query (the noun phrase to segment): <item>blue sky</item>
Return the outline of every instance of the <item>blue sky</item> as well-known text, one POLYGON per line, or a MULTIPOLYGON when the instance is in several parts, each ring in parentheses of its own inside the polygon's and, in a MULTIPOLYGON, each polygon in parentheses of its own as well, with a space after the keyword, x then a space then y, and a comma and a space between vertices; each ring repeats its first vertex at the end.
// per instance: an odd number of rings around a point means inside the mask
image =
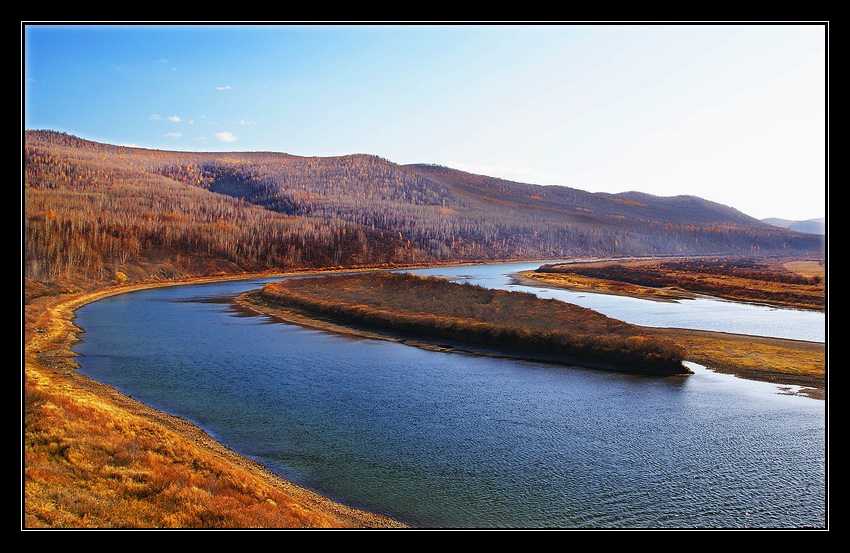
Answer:
POLYGON ((432 163, 523 182, 564 185, 591 191, 617 192, 636 190, 664 196, 691 194, 729 205, 757 218, 812 219, 826 214, 826 26, 808 25, 436 25, 40 25, 23 26, 23 112, 25 129, 53 129, 97 141, 159 149, 191 151, 275 151, 312 157, 370 152, 398 163, 432 163))

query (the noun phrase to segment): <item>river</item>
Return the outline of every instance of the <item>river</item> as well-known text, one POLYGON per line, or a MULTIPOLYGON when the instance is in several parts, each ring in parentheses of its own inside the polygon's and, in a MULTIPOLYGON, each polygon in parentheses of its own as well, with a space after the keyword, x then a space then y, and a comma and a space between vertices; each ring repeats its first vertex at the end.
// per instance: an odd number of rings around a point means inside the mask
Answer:
POLYGON ((820 342, 825 340, 825 317, 823 312, 786 309, 777 307, 702 297, 671 302, 663 302, 631 297, 570 291, 562 289, 519 285, 512 277, 515 273, 536 269, 541 263, 515 263, 426 269, 413 271, 419 274, 444 276, 493 288, 530 292, 544 298, 553 298, 590 308, 608 316, 643 326, 697 329, 820 342))
MULTIPOLYGON (((220 442, 291 481, 348 504, 387 515, 416 526, 459 528, 774 528, 821 527, 826 525, 826 402, 782 393, 781 387, 739 379, 694 366, 695 375, 684 377, 644 377, 519 361, 428 351, 396 343, 343 336, 281 323, 236 309, 227 299, 266 281, 240 281, 145 290, 104 299, 78 309, 76 323, 84 332, 76 349, 82 372, 152 406, 195 423, 220 442)), ((509 275, 526 265, 507 264, 421 270, 488 285, 515 289, 509 275)), ((801 315, 796 327, 819 326, 808 312, 762 308, 766 317, 801 315)), ((696 299, 676 304, 649 302, 665 311, 676 305, 687 311, 696 299)))

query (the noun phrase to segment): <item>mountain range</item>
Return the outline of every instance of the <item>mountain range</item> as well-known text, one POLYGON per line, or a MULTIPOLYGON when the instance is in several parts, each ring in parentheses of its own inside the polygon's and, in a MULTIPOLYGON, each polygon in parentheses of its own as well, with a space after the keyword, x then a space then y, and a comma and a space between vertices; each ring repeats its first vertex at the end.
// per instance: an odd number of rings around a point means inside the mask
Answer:
POLYGON ((772 225, 800 232, 823 235, 826 233, 825 218, 819 218, 803 220, 792 220, 777 218, 765 218, 762 222, 772 225))
POLYGON ((90 281, 167 279, 194 274, 225 273, 319 267, 397 265, 443 262, 549 259, 596 256, 821 254, 825 237, 762 222, 732 208, 692 196, 660 197, 638 192, 616 194, 592 193, 563 186, 545 186, 514 182, 433 165, 401 165, 374 155, 359 154, 335 157, 304 157, 272 152, 185 152, 154 150, 98 143, 56 131, 25 131, 24 142, 24 273, 30 280, 50 282, 71 279, 90 281))

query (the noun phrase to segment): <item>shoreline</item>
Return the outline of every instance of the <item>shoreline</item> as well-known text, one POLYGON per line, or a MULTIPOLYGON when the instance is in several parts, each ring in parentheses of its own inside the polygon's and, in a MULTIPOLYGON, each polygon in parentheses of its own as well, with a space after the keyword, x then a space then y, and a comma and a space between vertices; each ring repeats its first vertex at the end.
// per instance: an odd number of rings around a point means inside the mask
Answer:
MULTIPOLYGON (((352 507, 295 484, 273 473, 261 464, 230 449, 215 440, 201 428, 186 420, 158 410, 78 372, 77 356, 71 348, 83 331, 73 323, 76 310, 85 305, 115 295, 155 288, 257 278, 272 278, 306 274, 302 272, 290 273, 227 275, 219 277, 192 277, 180 281, 116 286, 46 298, 45 303, 34 315, 34 330, 25 337, 22 390, 27 396, 45 393, 67 396, 70 400, 111 412, 120 412, 120 417, 130 419, 134 428, 148 428, 151 433, 166 433, 182 447, 196 452, 199 459, 212 458, 214 462, 223 463, 223 477, 234 479, 245 478, 258 487, 247 494, 260 503, 259 509, 288 510, 294 512, 296 517, 292 525, 259 526, 270 528, 358 528, 388 529, 407 528, 405 524, 387 516, 352 507)), ((113 527, 92 521, 80 524, 66 523, 55 525, 46 524, 25 508, 21 528, 65 527, 113 527)), ((25 479, 22 488, 24 506, 41 502, 35 491, 47 486, 29 475, 30 463, 24 462, 25 479)), ((28 450, 25 443, 23 455, 36 459, 36 454, 28 450)), ((70 436, 76 441, 84 441, 86 437, 70 436)), ((71 494, 75 492, 60 489, 60 494, 71 494)), ((150 527, 143 524, 134 527, 150 527)))
POLYGON ((632 285, 636 288, 644 288, 651 292, 645 293, 640 293, 602 288, 574 286, 544 278, 537 279, 530 277, 523 271, 510 275, 516 284, 540 288, 555 288, 580 293, 586 293, 634 298, 665 303, 672 303, 683 300, 702 298, 743 304, 807 312, 825 312, 825 308, 811 308, 785 303, 730 298, 702 293, 683 290, 672 290, 643 287, 632 285))
POLYGON ((679 300, 696 298, 698 295, 691 292, 680 291, 670 292, 666 290, 658 290, 653 293, 642 294, 589 286, 583 287, 577 285, 571 286, 543 278, 537 279, 528 276, 528 273, 534 274, 534 271, 512 273, 510 277, 514 283, 518 285, 527 286, 538 288, 552 288, 565 290, 580 293, 585 293, 625 297, 629 297, 664 303, 673 303, 679 300))
POLYGON ((689 350, 686 360, 700 364, 715 372, 732 375, 744 379, 781 385, 798 386, 802 388, 795 394, 819 400, 826 400, 825 363, 825 343, 710 331, 673 328, 656 328, 644 327, 658 335, 679 342, 689 350), (791 356, 798 367, 787 369, 783 361, 791 356))
POLYGON ((687 377, 691 371, 677 373, 663 374, 641 371, 626 371, 614 364, 604 363, 586 358, 540 353, 485 345, 467 341, 434 337, 335 321, 329 317, 290 307, 274 305, 262 299, 258 290, 239 294, 233 301, 234 306, 252 313, 270 317, 281 322, 298 325, 313 329, 361 338, 388 341, 411 346, 430 351, 467 355, 538 362, 566 366, 576 366, 589 369, 633 375, 657 377, 687 377))
POLYGON ((785 309, 826 313, 826 272, 824 259, 815 257, 797 258, 765 258, 760 263, 738 256, 676 256, 637 258, 631 257, 573 261, 542 265, 535 270, 517 272, 512 275, 517 283, 540 287, 551 287, 578 292, 596 293, 659 301, 704 298, 785 309), (671 262, 669 266, 660 262, 665 260, 671 262))

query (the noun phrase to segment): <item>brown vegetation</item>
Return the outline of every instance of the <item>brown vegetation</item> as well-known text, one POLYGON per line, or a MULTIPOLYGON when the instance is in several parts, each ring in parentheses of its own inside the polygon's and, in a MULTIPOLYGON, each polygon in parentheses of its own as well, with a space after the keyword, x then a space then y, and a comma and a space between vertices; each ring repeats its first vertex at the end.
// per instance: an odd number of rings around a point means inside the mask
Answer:
POLYGON ((364 274, 288 280, 268 284, 263 288, 262 297, 265 301, 352 323, 445 340, 453 340, 562 358, 590 366, 609 368, 625 372, 663 374, 688 374, 688 370, 681 365, 683 350, 674 344, 641 332, 639 328, 580 307, 553 300, 544 300, 530 294, 489 289, 474 285, 454 283, 443 279, 393 273, 364 274))
POLYGON ((536 281, 568 288, 663 299, 685 296, 689 294, 701 294, 741 301, 755 302, 806 309, 824 309, 826 300, 824 263, 822 259, 789 261, 785 259, 716 257, 711 258, 622 260, 544 265, 532 272, 521 275, 536 281))
POLYGON ((535 286, 550 286, 577 291, 628 296, 659 301, 673 301, 677 299, 692 298, 695 294, 670 288, 657 288, 636 285, 626 282, 590 277, 570 272, 544 272, 537 271, 524 271, 513 276, 516 281, 535 286))
MULTIPOLYGON (((168 155, 161 152, 105 147, 64 137, 62 141, 51 135, 33 135, 25 150, 24 275, 38 282, 112 283, 121 280, 120 272, 130 282, 169 280, 195 274, 221 274, 316 267, 374 265, 416 261, 417 250, 392 231, 368 228, 336 218, 284 215, 243 201, 161 176, 145 167, 168 155)), ((429 258, 420 252, 418 262, 429 258)))

